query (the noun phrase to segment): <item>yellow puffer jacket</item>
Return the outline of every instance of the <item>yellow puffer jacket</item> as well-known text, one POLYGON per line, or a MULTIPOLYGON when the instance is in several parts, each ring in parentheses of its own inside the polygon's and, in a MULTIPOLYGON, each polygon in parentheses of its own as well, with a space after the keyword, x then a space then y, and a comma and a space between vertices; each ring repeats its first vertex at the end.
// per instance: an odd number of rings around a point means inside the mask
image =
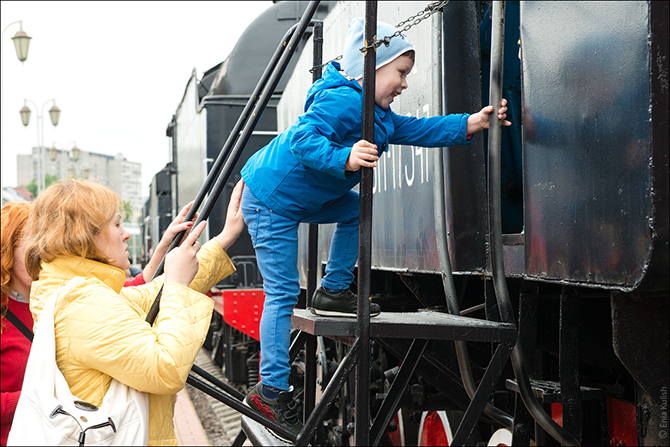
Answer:
POLYGON ((60 257, 50 263, 43 263, 39 279, 32 284, 30 306, 36 325, 45 303, 54 291, 75 277, 83 277, 72 281, 58 295, 55 311, 56 360, 73 394, 83 400, 100 406, 113 378, 137 390, 149 393, 149 445, 177 445, 173 422, 175 394, 183 388, 192 365, 205 339, 211 320, 213 301, 203 294, 221 280, 235 271, 231 261, 216 240, 211 240, 202 247, 198 254, 199 270, 189 288, 173 283, 165 284, 161 300, 160 311, 153 326, 144 321, 162 283, 163 276, 143 286, 123 288, 125 273, 116 267, 78 257, 60 257))

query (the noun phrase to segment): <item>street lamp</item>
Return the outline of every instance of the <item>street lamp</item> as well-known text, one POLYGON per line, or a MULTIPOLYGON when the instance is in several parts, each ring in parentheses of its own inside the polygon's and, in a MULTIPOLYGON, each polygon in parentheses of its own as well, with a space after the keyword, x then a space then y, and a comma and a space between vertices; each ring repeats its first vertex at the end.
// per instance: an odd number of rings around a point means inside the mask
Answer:
POLYGON ((13 40, 18 59, 23 63, 27 59, 30 42, 32 38, 27 35, 22 29, 22 21, 21 20, 10 23, 2 32, 2 37, 4 37, 4 34, 8 27, 19 22, 20 28, 12 39, 13 40))
POLYGON ((67 177, 73 177, 77 175, 77 171, 81 174, 82 178, 87 179, 90 173, 90 169, 87 163, 84 163, 79 170, 77 170, 78 162, 80 157, 81 151, 76 145, 76 141, 71 141, 65 146, 58 144, 63 147, 60 149, 56 147, 56 143, 55 140, 49 151, 50 158, 52 162, 57 159, 59 150, 62 150, 66 155, 66 162, 62 166, 60 171, 62 175, 65 171, 65 166, 67 166, 67 177), (70 164, 70 160, 67 156, 68 149, 72 143, 70 151, 74 164, 70 164))
POLYGON ((72 152, 72 156, 75 162, 79 161, 80 149, 76 146, 76 142, 75 145, 72 149, 71 152, 72 152))
MULTIPOLYGON (((4 59, 2 59, 2 48, 4 48, 4 34, 9 27, 14 24, 19 23, 20 29, 11 40, 13 40, 18 59, 23 63, 27 59, 29 46, 31 38, 22 29, 22 19, 8 24, 4 29, 0 37, 0 65, 3 70, 4 68, 4 59)), ((0 72, 0 101, 4 101, 4 74, 0 72)), ((0 115, 0 134, 2 139, 1 146, 4 147, 4 121, 0 115)), ((4 107, 1 108, 4 112, 4 107)))
POLYGON ((49 111, 49 116, 54 127, 58 125, 60 114, 60 110, 55 104, 55 99, 47 100, 40 109, 32 100, 24 99, 24 105, 20 110, 20 114, 23 125, 27 127, 30 121, 31 110, 27 107, 26 103, 31 102, 36 107, 37 113, 37 132, 39 155, 39 176, 37 184, 38 186, 38 194, 42 192, 45 186, 44 182, 45 182, 44 156, 43 152, 44 148, 44 131, 43 120, 44 108, 48 103, 53 102, 53 105, 49 111))

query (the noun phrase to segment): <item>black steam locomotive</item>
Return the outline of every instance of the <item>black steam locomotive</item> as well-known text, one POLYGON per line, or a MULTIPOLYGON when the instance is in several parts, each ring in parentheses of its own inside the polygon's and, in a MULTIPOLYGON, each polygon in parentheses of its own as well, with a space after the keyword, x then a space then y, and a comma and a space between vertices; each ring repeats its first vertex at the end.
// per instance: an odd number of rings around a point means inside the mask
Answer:
MULTIPOLYGON (((497 35, 493 1, 466 2, 378 2, 378 20, 394 24, 413 18, 405 32, 417 48, 415 68, 408 77, 409 88, 392 105, 396 113, 420 116, 477 111, 489 103, 491 65, 500 70, 502 96, 507 99, 512 126, 500 134, 500 190, 492 190, 500 204, 502 252, 496 253, 496 235, 491 231, 489 134, 480 133, 469 147, 429 148, 391 146, 374 171, 370 294, 390 320, 405 315, 453 314, 511 330, 512 361, 500 363, 497 376, 489 375, 497 344, 478 336, 445 337, 437 330, 434 336, 406 337, 372 329, 369 397, 371 415, 390 404, 391 422, 373 424, 370 440, 386 445, 450 445, 479 385, 492 379, 483 414, 477 416, 468 445, 555 445, 577 441, 587 445, 668 445, 667 431, 669 286, 668 277, 668 2, 505 2, 502 30, 497 35), (401 372, 414 338, 424 340, 411 372, 401 372), (560 428, 550 430, 537 414, 540 410, 560 428), (500 302, 500 293, 508 295, 509 307, 500 302)), ((299 44, 208 220, 213 235, 222 228, 226 205, 245 160, 298 118, 313 76, 315 45, 322 49, 324 62, 339 56, 351 19, 365 15, 365 2, 323 2, 317 7, 302 1, 276 3, 251 24, 227 59, 197 78, 194 71, 166 133, 173 142, 171 163, 156 175, 145 211, 145 253, 179 208, 195 196, 238 119, 282 36, 312 7, 312 26, 300 37, 299 44), (323 39, 313 39, 316 21, 323 23, 323 39)), ((247 234, 229 252, 238 272, 213 290, 218 309, 206 345, 232 384, 251 385, 258 380, 258 322, 263 303, 262 281, 247 234)), ((318 323, 296 309, 295 329, 315 335, 316 351, 295 352, 291 382, 305 396, 306 409, 339 377, 338 367, 356 343, 350 325, 319 333, 318 323)), ((321 410, 312 440, 313 445, 349 445, 355 442, 356 374, 346 373, 329 408, 321 410)), ((298 308, 308 303, 308 227, 301 229, 301 280, 304 290, 298 308)), ((320 226, 316 253, 317 277, 327 258, 332 227, 320 226)))

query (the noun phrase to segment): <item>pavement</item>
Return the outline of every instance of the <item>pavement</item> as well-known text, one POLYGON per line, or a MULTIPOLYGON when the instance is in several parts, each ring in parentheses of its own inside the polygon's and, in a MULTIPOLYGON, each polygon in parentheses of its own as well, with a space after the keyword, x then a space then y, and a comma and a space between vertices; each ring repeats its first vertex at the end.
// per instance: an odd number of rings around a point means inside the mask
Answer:
POLYGON ((204 429, 201 424, 198 416, 186 390, 182 389, 177 395, 176 399, 174 420, 175 432, 179 445, 184 446, 209 446, 210 444, 204 429))
MULTIPOLYGON (((179 445, 200 446, 207 446, 212 445, 207 436, 188 394, 185 389, 177 394, 174 419, 175 431, 179 445)), ((210 408, 219 419, 223 427, 225 433, 223 437, 227 439, 227 444, 231 444, 241 429, 241 414, 232 408, 209 396, 206 396, 210 408)), ((195 364, 218 379, 225 381, 221 369, 211 360, 211 353, 202 348, 196 357, 195 364)), ((222 438, 215 438, 214 442, 226 443, 222 438)), ((243 446, 252 446, 248 439, 243 442, 243 446)))

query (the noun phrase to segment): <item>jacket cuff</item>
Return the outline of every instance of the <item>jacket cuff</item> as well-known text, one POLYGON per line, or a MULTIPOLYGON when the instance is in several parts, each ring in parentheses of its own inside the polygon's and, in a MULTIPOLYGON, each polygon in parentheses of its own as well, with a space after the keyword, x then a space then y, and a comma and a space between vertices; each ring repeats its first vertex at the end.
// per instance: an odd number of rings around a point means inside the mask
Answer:
POLYGON ((466 113, 462 113, 462 123, 461 125, 463 129, 464 138, 463 139, 463 144, 466 145, 470 145, 472 142, 472 138, 473 134, 467 134, 467 124, 470 114, 466 113))
POLYGON ((13 419, 20 396, 21 392, 17 391, 15 392, 3 393, 4 397, 3 401, 5 408, 2 409, 2 424, 10 423, 13 419))

